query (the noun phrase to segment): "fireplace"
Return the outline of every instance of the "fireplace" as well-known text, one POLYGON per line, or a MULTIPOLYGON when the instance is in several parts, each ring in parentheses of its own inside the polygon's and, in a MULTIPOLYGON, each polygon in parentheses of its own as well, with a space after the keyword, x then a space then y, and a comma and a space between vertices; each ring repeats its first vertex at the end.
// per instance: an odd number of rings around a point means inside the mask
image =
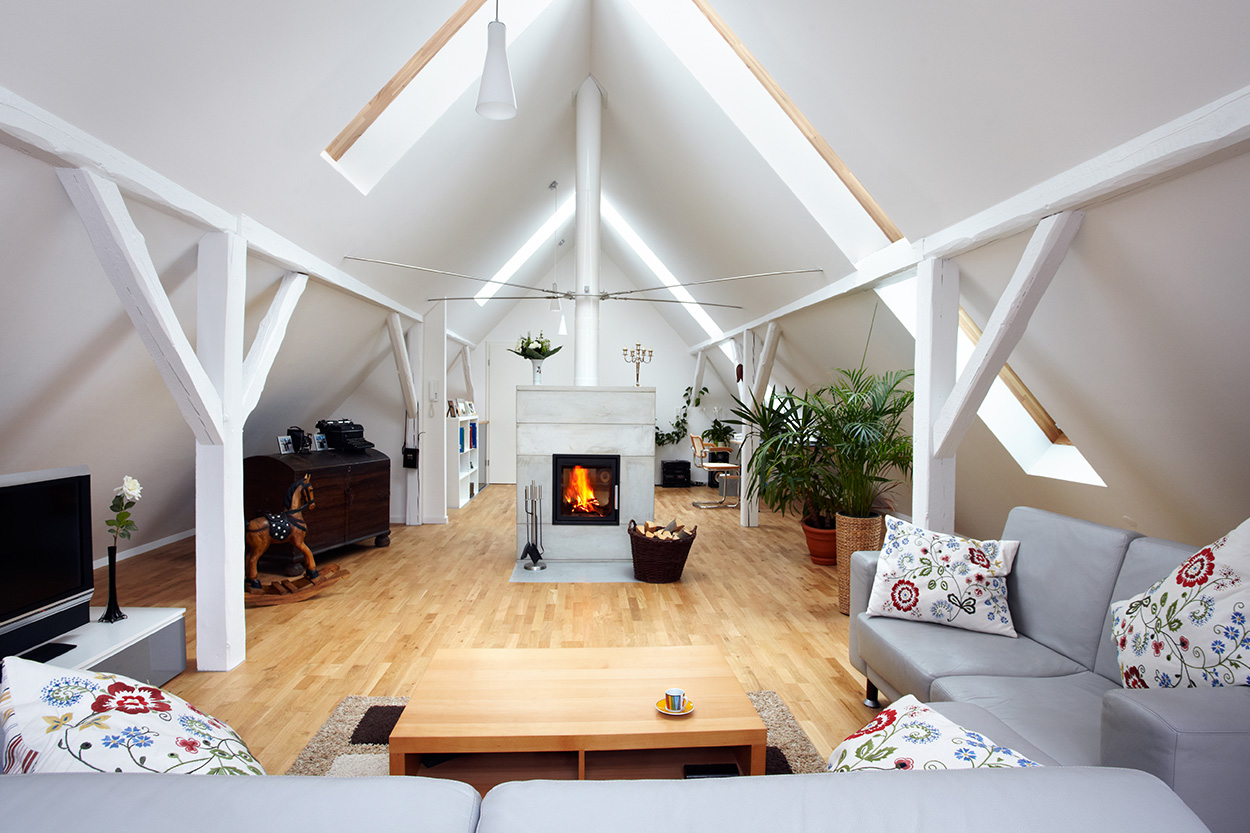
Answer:
POLYGON ((552 459, 552 525, 589 525, 618 526, 620 522, 620 456, 597 454, 553 454, 552 459))

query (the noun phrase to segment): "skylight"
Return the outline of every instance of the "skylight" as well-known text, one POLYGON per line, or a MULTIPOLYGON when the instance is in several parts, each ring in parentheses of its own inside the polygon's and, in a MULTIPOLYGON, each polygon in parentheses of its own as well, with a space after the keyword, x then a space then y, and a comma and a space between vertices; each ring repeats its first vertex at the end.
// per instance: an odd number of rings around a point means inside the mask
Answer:
MULTIPOLYGON (((458 99, 477 82, 481 74, 486 44, 487 24, 494 18, 494 4, 487 3, 474 14, 420 70, 389 104, 383 104, 371 125, 335 160, 329 148, 320 155, 364 194, 368 194, 393 166, 458 99)), ((508 0, 506 21, 509 48, 554 0, 508 0)), ((360 115, 375 105, 372 101, 360 115)))
POLYGON ((570 195, 543 224, 491 278, 491 282, 483 286, 475 296, 478 306, 483 306, 532 258, 542 244, 554 236, 560 228, 572 218, 575 208, 575 195, 570 195))
MULTIPOLYGON (((668 0, 627 0, 638 13, 689 70, 852 263, 889 245, 890 239, 798 127, 784 109, 694 3, 668 0)), ((793 103, 780 92, 781 97, 793 108, 793 103)))
MULTIPOLYGON (((1106 486, 1104 482, 1075 446, 1052 443, 1001 378, 995 378, 977 414, 1027 474, 1091 485, 1106 486)), ((875 291, 915 338, 916 332, 916 296, 915 277, 885 286, 877 287, 875 291)), ((957 345, 957 373, 962 373, 975 348, 971 339, 960 330, 957 345)))
MULTIPOLYGON (((655 277, 665 286, 674 298, 682 303, 682 308, 686 310, 709 338, 720 339, 724 337, 724 332, 698 303, 658 257, 633 229, 606 196, 601 195, 601 217, 607 224, 635 254, 655 277)), ((736 364, 729 342, 721 342, 720 348, 732 364, 736 364)))

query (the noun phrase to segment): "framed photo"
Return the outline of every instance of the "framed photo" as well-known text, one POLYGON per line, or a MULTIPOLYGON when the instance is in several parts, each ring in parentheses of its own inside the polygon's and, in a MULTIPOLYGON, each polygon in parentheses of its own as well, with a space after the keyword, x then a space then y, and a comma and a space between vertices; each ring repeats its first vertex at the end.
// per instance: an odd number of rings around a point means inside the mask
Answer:
POLYGON ((459 417, 463 417, 468 415, 466 400, 457 398, 456 401, 456 415, 459 417))
POLYGON ((471 401, 466 401, 466 416, 476 416, 475 404, 471 401))
POLYGON ((282 435, 277 438, 280 453, 284 454, 293 453, 295 451, 292 439, 289 435, 282 435))
POLYGON ((318 433, 313 435, 313 451, 318 452, 328 450, 328 444, 326 436, 323 434, 318 433))

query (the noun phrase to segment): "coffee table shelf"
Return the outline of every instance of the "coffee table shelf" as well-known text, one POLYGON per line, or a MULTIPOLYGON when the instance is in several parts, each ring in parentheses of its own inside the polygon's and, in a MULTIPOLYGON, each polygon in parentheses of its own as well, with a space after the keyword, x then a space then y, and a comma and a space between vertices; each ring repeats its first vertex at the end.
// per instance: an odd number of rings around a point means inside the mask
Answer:
POLYGON ((447 778, 466 782, 482 792, 508 780, 560 779, 682 778, 687 764, 734 764, 741 774, 763 774, 766 728, 723 657, 712 647, 561 649, 443 649, 434 655, 390 737, 391 773, 447 778), (660 693, 674 684, 685 688, 697 709, 686 717, 662 716, 653 706, 660 693), (453 756, 432 766, 422 765, 422 756, 453 756))

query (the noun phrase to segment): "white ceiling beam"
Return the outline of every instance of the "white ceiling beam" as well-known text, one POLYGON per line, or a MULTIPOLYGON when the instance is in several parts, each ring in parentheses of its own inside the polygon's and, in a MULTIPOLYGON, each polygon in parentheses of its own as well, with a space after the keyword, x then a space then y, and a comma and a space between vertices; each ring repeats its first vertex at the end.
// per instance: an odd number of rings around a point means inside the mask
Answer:
POLYGON ((692 400, 698 397, 698 392, 703 388, 703 382, 708 363, 708 358, 706 352, 700 351, 696 356, 694 373, 691 388, 691 396, 692 400))
POLYGON ((176 316, 158 276, 142 234, 138 231, 116 184, 93 171, 82 169, 58 168, 57 174, 81 217, 97 256, 125 309, 197 441, 203 444, 222 444, 222 399, 199 361, 176 316))
POLYGON ((290 320, 308 281, 308 275, 296 272, 287 272, 284 276, 266 314, 260 323, 257 333, 243 363, 243 384, 242 415, 244 419, 253 411, 258 403, 274 361, 284 339, 290 320))
POLYGON ((234 232, 237 221, 235 216, 205 200, 112 147, 0 86, 0 142, 57 167, 79 168, 91 171, 112 180, 127 192, 146 202, 168 210, 206 229, 234 232))
POLYGON ((1184 167, 1250 139, 1250 85, 1137 137, 945 229, 915 242, 901 240, 857 262, 855 272, 727 332, 722 337, 701 342, 689 348, 692 354, 738 336, 744 332, 826 301, 870 288, 930 258, 951 258, 1035 226, 1042 218, 1062 211, 1082 209, 1127 191, 1165 178, 1184 167))
POLYGON ((420 414, 420 404, 414 383, 408 348, 400 316, 393 311, 387 317, 387 326, 394 359, 399 378, 403 401, 409 418, 417 418, 420 414))
POLYGON ((986 394, 1027 327, 1029 320, 1067 253, 1070 244, 1080 227, 1084 215, 1080 212, 1067 212, 1044 219, 1036 229, 1013 276, 988 321, 984 334, 933 425, 933 456, 939 458, 951 457, 971 425, 986 394))
POLYGON ((762 400, 771 377, 772 370, 781 336, 781 330, 777 322, 769 322, 765 337, 752 390, 755 400, 762 400))
POLYGON ((372 304, 418 322, 424 320, 420 314, 368 286, 358 279, 322 260, 246 215, 241 215, 238 219, 239 234, 248 241, 249 250, 291 271, 301 272, 318 281, 372 304))

